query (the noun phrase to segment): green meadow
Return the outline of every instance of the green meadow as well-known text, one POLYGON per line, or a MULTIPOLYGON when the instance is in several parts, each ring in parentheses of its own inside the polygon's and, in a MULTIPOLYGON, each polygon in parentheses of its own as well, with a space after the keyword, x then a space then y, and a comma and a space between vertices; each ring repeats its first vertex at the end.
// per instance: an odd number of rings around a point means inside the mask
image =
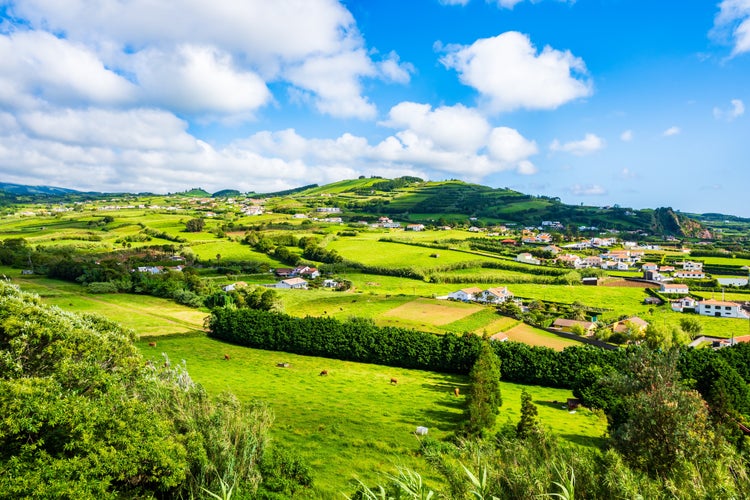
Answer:
MULTIPOLYGON (((311 465, 315 478, 314 488, 299 498, 342 498, 341 493, 354 493, 356 477, 370 484, 380 480, 380 474, 394 472, 396 466, 406 466, 418 471, 434 484, 440 484, 419 454, 419 439, 414 433, 416 426, 428 426, 430 439, 447 439, 462 422, 467 384, 466 377, 251 349, 223 343, 201 335, 187 335, 153 339, 143 338, 138 344, 145 356, 160 363, 164 352, 174 364, 184 361, 192 378, 203 385, 211 395, 230 390, 244 401, 262 400, 268 403, 276 414, 271 436, 297 452, 311 465), (456 397, 452 391, 458 387, 462 395, 456 397), (158 343, 154 348, 147 345, 152 339, 158 343), (289 363, 288 368, 278 367, 278 363, 289 363), (390 378, 397 378, 398 384, 390 384, 390 378), (318 375, 325 368, 327 376, 318 375)), ((571 396, 570 391, 502 383, 503 404, 498 419, 498 429, 504 425, 515 425, 520 418, 520 395, 523 388, 529 391, 538 407, 540 419, 549 431, 572 444, 587 446, 599 445, 607 422, 585 408, 571 414, 559 404, 571 396)))

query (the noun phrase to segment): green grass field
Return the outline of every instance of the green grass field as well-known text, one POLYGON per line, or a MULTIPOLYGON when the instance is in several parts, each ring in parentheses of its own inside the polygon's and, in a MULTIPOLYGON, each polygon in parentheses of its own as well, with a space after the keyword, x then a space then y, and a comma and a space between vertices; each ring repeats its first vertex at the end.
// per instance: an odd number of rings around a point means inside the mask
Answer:
POLYGON ((134 330, 138 335, 153 336, 179 334, 203 330, 203 322, 208 313, 204 310, 190 308, 166 299, 142 295, 126 294, 87 294, 81 285, 39 277, 21 277, 19 272, 2 268, 15 284, 19 284, 24 291, 38 294, 45 302, 73 312, 100 314, 134 330))
MULTIPOLYGON (((300 453, 311 466, 315 477, 315 488, 302 497, 326 499, 341 497, 341 493, 353 493, 355 477, 371 484, 379 480, 378 473, 393 472, 396 465, 414 468, 435 485, 437 480, 418 454, 419 442, 413 431, 420 425, 428 427, 430 438, 444 439, 454 432, 462 420, 465 398, 463 394, 457 398, 452 394, 455 387, 466 393, 466 377, 250 349, 223 343, 203 336, 192 335, 157 338, 157 347, 149 347, 145 338, 137 344, 147 357, 161 362, 161 352, 166 353, 172 362, 184 360, 193 379, 202 384, 211 395, 230 390, 244 401, 261 400, 268 402, 276 415, 272 436, 278 441, 300 453), (278 368, 276 363, 291 363, 288 368, 278 368), (329 376, 318 376, 322 369, 328 370, 329 376), (395 386, 389 383, 392 376, 399 381, 395 386), (223 360, 226 353, 231 359, 223 360)), ((549 430, 563 439, 578 445, 598 445, 607 423, 584 408, 573 415, 551 401, 565 401, 571 391, 525 386, 538 406, 540 419, 549 430)), ((520 417, 520 385, 502 383, 503 403, 497 425, 516 424, 520 417)))

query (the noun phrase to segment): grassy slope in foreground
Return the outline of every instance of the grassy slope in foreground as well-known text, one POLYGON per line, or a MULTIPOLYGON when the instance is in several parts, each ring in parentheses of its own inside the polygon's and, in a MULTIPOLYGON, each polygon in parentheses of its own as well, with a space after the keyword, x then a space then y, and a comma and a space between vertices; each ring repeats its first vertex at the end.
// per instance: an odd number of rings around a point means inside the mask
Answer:
MULTIPOLYGON (((202 336, 177 336, 157 339, 157 347, 148 347, 146 338, 137 343, 148 358, 160 360, 160 353, 165 352, 174 363, 185 359, 190 375, 213 395, 229 390, 246 402, 257 399, 269 402, 277 416, 271 432, 277 441, 299 452, 311 466, 315 475, 316 487, 309 498, 340 498, 342 492, 353 493, 353 478, 358 477, 369 483, 377 482, 381 472, 393 472, 395 464, 412 467, 436 484, 427 464, 417 454, 419 443, 413 433, 416 425, 428 426, 430 438, 442 439, 451 434, 462 419, 467 381, 466 377, 251 349, 227 344, 202 336), (454 387, 460 388, 462 395, 456 399, 452 392, 454 387), (289 362, 289 368, 278 368, 276 363, 289 362), (318 375, 323 368, 329 371, 328 377, 318 375), (397 378, 398 384, 390 385, 390 377, 397 378), (231 359, 226 361, 223 354, 228 354, 231 359)), ((571 396, 570 391, 538 387, 527 387, 538 406, 540 419, 551 432, 575 444, 597 445, 607 423, 586 409, 571 413, 550 401, 562 401, 571 396)), ((520 385, 502 383, 503 403, 498 420, 499 424, 516 424, 520 417, 520 385)))

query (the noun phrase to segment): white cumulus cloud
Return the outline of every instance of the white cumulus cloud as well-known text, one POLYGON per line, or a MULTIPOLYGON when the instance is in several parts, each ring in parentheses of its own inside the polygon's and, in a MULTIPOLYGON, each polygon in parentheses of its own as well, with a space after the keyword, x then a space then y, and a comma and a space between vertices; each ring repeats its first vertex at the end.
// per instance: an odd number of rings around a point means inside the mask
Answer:
POLYGON ((681 131, 680 127, 676 126, 672 126, 665 130, 662 134, 662 135, 666 137, 675 136, 681 133, 681 131))
POLYGON ((633 140, 634 135, 632 130, 626 130, 621 133, 620 138, 621 140, 625 142, 629 142, 633 140))
POLYGON ((476 89, 488 102, 492 111, 509 111, 521 108, 532 109, 554 109, 574 99, 590 96, 593 90, 584 62, 569 51, 560 51, 547 46, 539 53, 526 34, 511 31, 491 38, 480 39, 468 46, 445 46, 446 54, 440 59, 444 66, 457 70, 461 82, 476 89))
MULTIPOLYGON (((257 109, 271 102, 269 83, 288 85, 320 112, 338 117, 373 118, 376 108, 363 93, 363 80, 380 79, 397 83, 407 83, 412 69, 392 52, 381 61, 374 61, 370 55, 378 52, 368 49, 351 13, 340 2, 333 0, 282 0, 271 2, 264 0, 191 0, 187 2, 154 2, 150 0, 130 0, 126 2, 91 2, 87 0, 9 0, 8 16, 20 20, 15 29, 36 38, 37 52, 51 55, 36 72, 50 76, 43 89, 50 100, 63 90, 85 90, 90 101, 103 102, 137 90, 143 94, 142 101, 183 113, 252 117, 257 109), (67 67, 79 70, 66 72, 54 69, 67 67), (57 53, 48 49, 58 44, 57 53), (72 55, 76 64, 69 65, 72 55)), ((0 97, 31 93, 34 82, 22 83, 22 89, 8 88, 0 79, 0 97)), ((13 57, 14 48, 1 49, 0 65, 23 64, 22 55, 13 57)))
POLYGON ((750 0, 723 0, 719 5, 720 9, 714 20, 714 25, 710 34, 715 38, 726 40, 732 45, 732 57, 750 51, 750 0))
POLYGON ((572 195, 577 196, 599 196, 607 194, 607 190, 598 184, 586 185, 575 184, 575 185, 569 187, 568 190, 572 195))
POLYGON ((92 50, 80 44, 59 38, 44 32, 18 32, 7 35, 0 35, 0 102, 10 107, 32 107, 40 100, 52 101, 69 104, 117 104, 127 102, 134 98, 136 89, 129 81, 107 68, 92 50))
POLYGON ((731 121, 743 115, 745 111, 745 107, 743 101, 739 99, 732 99, 730 102, 731 107, 728 109, 722 109, 718 107, 713 107, 713 114, 716 119, 722 119, 727 121, 731 121))
POLYGON ((573 141, 562 143, 556 139, 550 144, 550 150, 570 153, 579 156, 587 155, 602 149, 605 147, 605 141, 597 135, 588 132, 583 139, 577 141, 573 141))

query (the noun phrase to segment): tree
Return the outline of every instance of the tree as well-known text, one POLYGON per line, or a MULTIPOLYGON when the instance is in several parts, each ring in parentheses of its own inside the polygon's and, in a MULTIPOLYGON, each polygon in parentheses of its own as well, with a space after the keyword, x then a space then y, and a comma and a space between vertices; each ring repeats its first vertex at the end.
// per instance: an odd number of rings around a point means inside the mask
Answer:
POLYGON ((526 439, 541 435, 543 431, 538 420, 538 411, 536 406, 533 402, 531 395, 523 388, 521 395, 521 417, 516 428, 516 434, 519 439, 526 439))
POLYGON ((706 405, 698 392, 687 388, 681 380, 677 365, 677 353, 673 351, 663 353, 647 350, 640 350, 630 355, 630 368, 620 386, 622 400, 611 413, 609 429, 612 446, 619 451, 632 466, 654 476, 668 476, 691 463, 699 466, 709 460, 717 438, 713 432, 706 405))
POLYGON ((644 339, 647 346, 652 349, 672 349, 686 344, 689 339, 687 335, 678 327, 674 327, 660 326, 655 323, 650 323, 645 330, 644 335, 644 339))
POLYGON ((200 232, 204 229, 205 222, 202 218, 194 218, 187 221, 185 230, 188 232, 200 232))
POLYGON ((485 430, 494 428, 499 408, 502 404, 502 397, 500 387, 500 361, 489 341, 484 340, 481 345, 478 357, 469 374, 470 384, 466 414, 467 419, 466 426, 466 432, 471 435, 479 435, 485 430))
POLYGON ((702 325, 696 318, 687 316, 680 318, 680 328, 693 339, 701 333, 702 329, 702 325))

